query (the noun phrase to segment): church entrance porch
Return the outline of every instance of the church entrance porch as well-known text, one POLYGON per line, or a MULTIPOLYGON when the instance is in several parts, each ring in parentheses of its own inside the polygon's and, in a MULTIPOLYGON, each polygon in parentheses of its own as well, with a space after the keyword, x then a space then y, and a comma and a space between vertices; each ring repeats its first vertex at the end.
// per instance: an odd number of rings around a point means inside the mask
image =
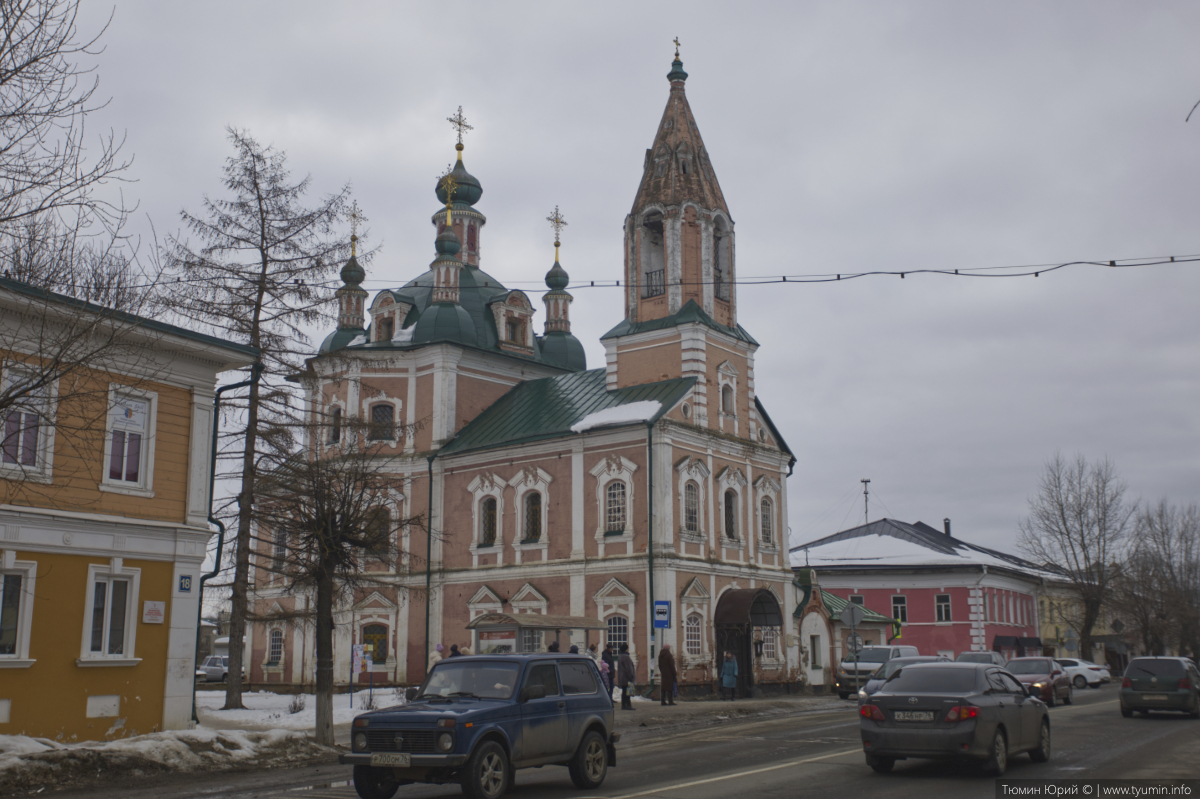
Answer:
POLYGON ((761 639, 756 641, 754 629, 773 630, 777 638, 782 627, 782 613, 778 602, 769 590, 763 589, 736 589, 724 593, 718 602, 714 617, 715 653, 718 688, 720 684, 719 675, 725 652, 732 652, 738 664, 738 681, 736 691, 737 697, 752 697, 756 695, 755 665, 762 654, 759 650, 761 639))

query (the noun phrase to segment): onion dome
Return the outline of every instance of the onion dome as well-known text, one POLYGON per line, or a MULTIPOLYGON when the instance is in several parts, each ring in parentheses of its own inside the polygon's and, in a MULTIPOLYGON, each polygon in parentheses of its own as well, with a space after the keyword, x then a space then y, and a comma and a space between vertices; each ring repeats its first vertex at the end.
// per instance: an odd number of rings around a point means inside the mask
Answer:
POLYGON ((683 68, 682 62, 679 57, 677 51, 675 59, 672 63, 672 68, 667 76, 669 81, 678 81, 682 82, 686 81, 688 74, 683 68))
POLYGON ((339 273, 344 284, 351 285, 360 285, 365 278, 365 271, 358 262, 355 256, 351 256, 339 273))
MULTIPOLYGON (((453 199, 455 204, 465 204, 471 207, 481 199, 482 189, 480 182, 466 170, 462 160, 463 145, 459 142, 456 146, 458 153, 458 160, 450 174, 456 182, 457 186, 453 199)), ((439 179, 436 189, 436 195, 440 203, 445 204, 447 200, 447 195, 444 185, 444 179, 439 179)))
POLYGON ((455 259, 461 248, 461 244, 458 238, 453 231, 452 226, 446 226, 438 235, 435 240, 435 250, 438 255, 438 260, 445 258, 455 259))
POLYGON ((546 275, 545 280, 546 284, 550 289, 560 291, 565 289, 569 282, 569 278, 568 274, 556 259, 550 271, 546 275))

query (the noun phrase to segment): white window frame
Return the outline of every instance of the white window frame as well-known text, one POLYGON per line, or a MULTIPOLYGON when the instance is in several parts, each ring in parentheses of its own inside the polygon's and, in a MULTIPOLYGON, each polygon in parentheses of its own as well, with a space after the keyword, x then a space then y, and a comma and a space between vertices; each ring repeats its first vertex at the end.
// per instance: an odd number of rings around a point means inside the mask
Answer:
MULTIPOLYGON (((707 542, 706 510, 708 506, 707 493, 710 474, 707 464, 697 458, 685 457, 678 462, 675 467, 678 474, 677 483, 679 518, 679 532, 680 540, 703 545, 707 542), (688 483, 694 483, 697 488, 697 531, 687 530, 687 510, 686 491, 688 483)), ((701 555, 705 554, 701 549, 701 555)))
POLYGON ((782 484, 772 476, 766 473, 754 481, 754 490, 753 494, 755 501, 753 524, 756 537, 757 551, 771 554, 780 552, 782 534, 782 527, 780 521, 782 515, 780 494, 782 493, 782 484), (762 506, 763 500, 768 500, 770 504, 769 518, 770 522, 770 533, 769 540, 763 539, 762 506))
MULTIPOLYGON (((35 462, 32 466, 6 463, 0 455, 0 478, 48 484, 52 482, 56 407, 59 381, 55 379, 44 389, 46 393, 39 415, 39 430, 35 462)), ((15 372, 29 374, 32 370, 19 361, 6 360, 2 364, 0 375, 0 390, 6 387, 15 372)), ((7 414, 0 414, 0 446, 3 442, 7 414)))
POLYGON ((80 657, 75 661, 78 667, 90 667, 134 666, 141 662, 141 658, 136 657, 136 634, 139 621, 141 569, 125 567, 121 558, 113 558, 108 564, 90 564, 88 568, 81 640, 80 657), (130 584, 126 600, 126 621, 123 651, 122 655, 108 655, 102 652, 92 652, 90 647, 93 616, 94 586, 97 581, 104 578, 113 579, 118 578, 127 579, 130 584))
POLYGON ((276 625, 269 628, 267 632, 267 636, 266 659, 263 665, 266 666, 278 667, 283 665, 284 653, 284 648, 286 641, 286 635, 281 626, 276 625), (272 660, 272 651, 274 647, 274 637, 278 633, 279 639, 279 655, 277 659, 272 660))
POLYGON ((505 492, 508 482, 493 473, 480 473, 467 485, 467 490, 472 496, 472 530, 471 541, 468 549, 472 556, 472 568, 478 567, 478 555, 496 555, 496 565, 503 565, 505 544, 504 532, 505 492), (482 506, 484 500, 489 497, 496 499, 496 538, 493 545, 483 546, 481 542, 483 527, 482 506))
POLYGON ((590 474, 596 478, 596 497, 597 519, 595 539, 600 544, 626 543, 630 544, 628 554, 632 554, 631 549, 635 523, 633 512, 636 486, 633 476, 638 468, 637 464, 621 456, 616 455, 603 458, 590 470, 590 474), (626 521, 625 531, 618 535, 607 535, 607 485, 615 480, 621 480, 625 483, 626 521))
MULTIPOLYGON (((716 500, 719 528, 717 532, 718 547, 739 550, 746 546, 747 537, 744 528, 746 524, 746 488, 748 483, 742 471, 735 466, 728 466, 718 474, 716 500), (726 528, 725 496, 727 491, 733 491, 736 496, 735 514, 735 537, 730 537, 726 528)), ((754 528, 758 526, 752 522, 754 528)))
MULTIPOLYGON (((508 483, 513 489, 514 506, 516 510, 516 529, 514 545, 516 552, 516 562, 520 564, 522 552, 537 550, 548 551, 550 532, 550 517, 549 486, 554 478, 547 472, 535 465, 522 470, 509 479, 508 483), (537 541, 526 541, 526 498, 531 492, 541 494, 541 534, 537 541)), ((477 530, 477 541, 482 529, 481 525, 477 530)), ((496 542, 500 543, 499 534, 496 542)), ((547 557, 543 554, 543 561, 547 557)))
POLYGON ((899 621, 903 624, 908 624, 907 613, 907 596, 902 594, 897 594, 892 596, 891 600, 892 614, 892 619, 899 621), (898 607, 903 608, 903 619, 896 615, 896 611, 898 607))
POLYGON ((935 622, 943 624, 951 623, 953 619, 951 594, 945 593, 939 593, 935 595, 935 622), (945 614, 946 618, 942 618, 943 613, 942 608, 945 607, 945 614), (945 602, 941 601, 944 596, 945 602))
POLYGON ((153 482, 158 393, 113 383, 109 383, 108 406, 104 426, 104 451, 99 490, 149 498, 154 497, 153 482), (112 423, 114 410, 123 397, 147 403, 146 424, 142 439, 139 481, 112 480, 109 473, 112 451, 113 437, 112 423))
POLYGON ((21 577, 22 582, 17 621, 15 653, 8 655, 0 655, 0 668, 29 668, 36 660, 29 657, 30 638, 36 585, 37 561, 16 561, 14 550, 0 551, 0 575, 11 575, 21 577))
POLYGON ((698 658, 702 656, 704 651, 704 617, 700 612, 694 611, 687 614, 684 625, 684 643, 685 655, 690 658, 698 658), (696 651, 691 651, 692 635, 694 629, 695 637, 696 651), (693 619, 698 623, 693 625, 693 619))

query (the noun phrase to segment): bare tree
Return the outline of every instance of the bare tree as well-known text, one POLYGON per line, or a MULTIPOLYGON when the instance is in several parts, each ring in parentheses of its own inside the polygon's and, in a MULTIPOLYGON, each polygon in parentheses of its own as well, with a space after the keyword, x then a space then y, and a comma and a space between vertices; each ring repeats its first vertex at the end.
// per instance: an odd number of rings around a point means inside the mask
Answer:
POLYGON ((198 250, 176 235, 168 238, 165 259, 169 270, 182 278, 180 284, 172 284, 172 310, 195 323, 216 327, 221 334, 259 348, 264 371, 252 384, 236 428, 226 433, 224 443, 236 450, 238 493, 235 499, 237 524, 231 591, 230 664, 225 709, 241 708, 243 648, 247 614, 252 523, 257 474, 262 457, 277 463, 294 453, 299 414, 294 406, 295 396, 284 380, 301 370, 303 358, 312 352, 305 331, 327 316, 333 289, 322 283, 350 254, 350 242, 335 235, 335 229, 344 218, 349 194, 348 185, 309 208, 302 204, 309 189, 309 177, 293 181, 283 153, 261 145, 246 132, 230 128, 227 135, 236 152, 226 162, 223 181, 230 197, 216 200, 205 197, 203 216, 181 213, 185 227, 203 243, 198 250))
POLYGON ((412 565, 397 545, 398 531, 405 527, 424 527, 423 517, 397 519, 390 509, 397 478, 386 470, 387 462, 363 436, 350 433, 352 444, 346 448, 326 450, 326 457, 316 458, 311 451, 288 458, 259 474, 255 515, 258 529, 271 536, 271 547, 259 557, 258 568, 281 576, 288 591, 315 594, 316 658, 316 738, 319 743, 333 745, 333 636, 335 603, 364 587, 397 584, 388 577, 396 568, 412 565), (371 563, 378 564, 378 571, 371 570, 371 563))
POLYGON ((1057 453, 1045 466, 1036 495, 1029 500, 1030 515, 1020 522, 1019 545, 1030 559, 1059 571, 1082 610, 1076 625, 1080 641, 1081 657, 1091 660, 1093 630, 1105 604, 1110 600, 1119 568, 1117 564, 1123 555, 1138 506, 1125 501, 1126 485, 1117 478, 1114 467, 1107 459, 1090 464, 1080 455, 1070 462, 1057 453))
POLYGON ((1136 599, 1152 609, 1155 618, 1146 620, 1146 628, 1142 633, 1148 651, 1164 655, 1173 643, 1177 651, 1195 656, 1200 648, 1200 508, 1194 504, 1184 507, 1177 507, 1162 499, 1157 504, 1145 508, 1138 514, 1135 544, 1130 559, 1131 577, 1140 590, 1136 599))

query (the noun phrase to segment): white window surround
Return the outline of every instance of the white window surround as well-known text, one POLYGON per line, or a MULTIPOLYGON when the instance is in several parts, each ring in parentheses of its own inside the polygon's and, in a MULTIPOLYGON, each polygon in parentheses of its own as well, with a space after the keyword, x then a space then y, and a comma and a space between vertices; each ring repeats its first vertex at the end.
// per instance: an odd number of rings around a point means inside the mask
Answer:
POLYGON ((737 436, 739 424, 737 413, 738 383, 738 370, 728 361, 723 361, 717 368, 717 382, 716 393, 722 432, 731 432, 737 436), (724 401, 724 387, 730 387, 732 395, 732 408, 727 413, 724 401), (730 422, 732 430, 725 430, 726 420, 730 422))
POLYGON ((550 531, 549 504, 549 485, 553 479, 550 474, 533 465, 521 471, 507 482, 514 490, 514 506, 519 514, 517 534, 514 538, 514 549, 527 550, 547 549, 550 531), (531 491, 541 494, 541 530, 539 539, 531 542, 525 542, 525 498, 531 491))
POLYGON ((105 421, 104 456, 101 473, 102 479, 98 487, 102 491, 150 498, 154 496, 153 483, 158 393, 115 383, 109 383, 108 410, 105 421), (110 479, 110 468, 113 440, 113 421, 114 411, 121 399, 127 398, 148 404, 141 446, 142 450, 139 479, 136 483, 110 479))
MULTIPOLYGON (((373 396, 361 400, 362 409, 360 417, 367 424, 367 429, 363 434, 369 444, 388 444, 393 447, 399 446, 402 439, 401 433, 404 426, 402 422, 403 402, 399 397, 392 397, 385 392, 380 391, 373 396), (372 408, 376 405, 389 405, 393 406, 392 427, 392 437, 375 439, 370 438, 370 427, 372 420, 372 408)), ((343 435, 343 442, 347 437, 343 435)))
POLYGON ((9 668, 27 668, 37 661, 29 658, 29 650, 37 571, 37 561, 16 561, 14 550, 2 550, 0 554, 0 573, 16 575, 22 578, 21 595, 18 612, 16 642, 16 652, 11 655, 0 655, 0 669, 9 668))
MULTIPOLYGON (((8 479, 47 484, 53 481, 53 459, 56 428, 54 423, 55 419, 59 382, 56 378, 46 389, 46 398, 40 403, 34 403, 41 407, 35 465, 7 464, 0 457, 0 476, 8 479)), ((21 362, 7 360, 0 364, 0 389, 6 388, 14 372, 29 372, 21 362)), ((4 440, 4 418, 0 416, 0 443, 4 440)))
POLYGON ((754 482, 755 510, 754 519, 756 539, 758 543, 758 551, 768 553, 777 553, 780 548, 780 542, 782 534, 779 496, 782 490, 781 484, 772 475, 762 475, 754 482), (772 534, 770 543, 763 541, 761 504, 764 498, 771 500, 772 528, 772 534))
POLYGON ((735 466, 728 466, 717 475, 718 492, 717 496, 718 502, 719 529, 718 536, 721 546, 732 549, 740 549, 744 547, 746 538, 741 528, 745 526, 745 493, 743 489, 747 486, 748 482, 741 470, 735 466), (737 527, 734 538, 727 535, 725 520, 725 494, 727 490, 731 490, 738 496, 735 510, 737 518, 737 527))
POLYGON ((480 554, 498 554, 497 566, 503 563, 504 539, 504 490, 508 485, 507 481, 492 473, 485 473, 476 476, 468 485, 467 489, 472 495, 472 532, 469 550, 475 559, 475 565, 479 564, 476 557, 480 554), (496 539, 495 544, 483 547, 480 543, 482 527, 482 517, 481 512, 482 500, 488 496, 496 499, 496 539))
POLYGON ((510 601, 510 605, 516 613, 534 613, 545 615, 548 608, 548 598, 529 583, 525 583, 513 596, 510 601))
POLYGON ((681 593, 679 599, 681 617, 684 621, 686 637, 686 621, 693 613, 701 618, 700 642, 701 646, 700 655, 693 655, 687 652, 686 643, 681 653, 683 668, 709 664, 711 659, 708 625, 710 606, 710 594, 701 579, 694 576, 681 593))
POLYGON ((346 452, 349 437, 346 425, 349 415, 347 407, 340 398, 335 397, 324 407, 320 421, 321 433, 319 437, 321 448, 330 449, 335 448, 346 452), (331 441, 334 424, 334 415, 335 409, 341 411, 341 417, 337 420, 338 432, 338 441, 331 441))
POLYGON ((287 642, 287 637, 283 622, 276 621, 269 623, 265 632, 266 645, 263 651, 263 660, 260 664, 265 674, 283 673, 284 668, 285 653, 287 642), (281 637, 280 656, 279 661, 271 662, 271 639, 274 632, 279 632, 281 637))
POLYGON ((632 478, 638 467, 635 463, 621 456, 614 455, 601 459, 590 471, 596 481, 596 500, 597 526, 595 538, 600 543, 633 542, 634 516, 632 512, 634 505, 635 484, 632 478), (623 534, 617 535, 606 534, 606 488, 613 480, 623 480, 626 488, 626 528, 623 534))
POLYGON ((636 598, 633 592, 618 579, 612 578, 598 591, 593 596, 597 612, 596 618, 606 623, 610 616, 619 615, 625 617, 627 622, 629 654, 636 664, 638 661, 636 643, 640 628, 635 624, 636 598))
POLYGON ((675 468, 677 472, 677 484, 679 529, 681 540, 696 543, 704 543, 706 536, 707 489, 710 472, 705 462, 697 458, 685 457, 676 463, 675 468), (694 482, 699 488, 698 529, 695 533, 686 530, 686 486, 689 481, 694 482))
POLYGON ((469 615, 472 620, 482 615, 502 612, 503 603, 499 596, 484 584, 468 602, 469 615))
POLYGON ((141 658, 136 657, 135 645, 137 628, 140 621, 140 581, 141 569, 124 567, 121 558, 112 558, 108 564, 90 564, 88 569, 83 619, 80 656, 76 661, 78 667, 103 667, 134 666, 141 662, 141 658), (93 617, 94 585, 99 577, 127 578, 131 584, 126 599, 126 621, 123 654, 119 656, 90 652, 93 617))

